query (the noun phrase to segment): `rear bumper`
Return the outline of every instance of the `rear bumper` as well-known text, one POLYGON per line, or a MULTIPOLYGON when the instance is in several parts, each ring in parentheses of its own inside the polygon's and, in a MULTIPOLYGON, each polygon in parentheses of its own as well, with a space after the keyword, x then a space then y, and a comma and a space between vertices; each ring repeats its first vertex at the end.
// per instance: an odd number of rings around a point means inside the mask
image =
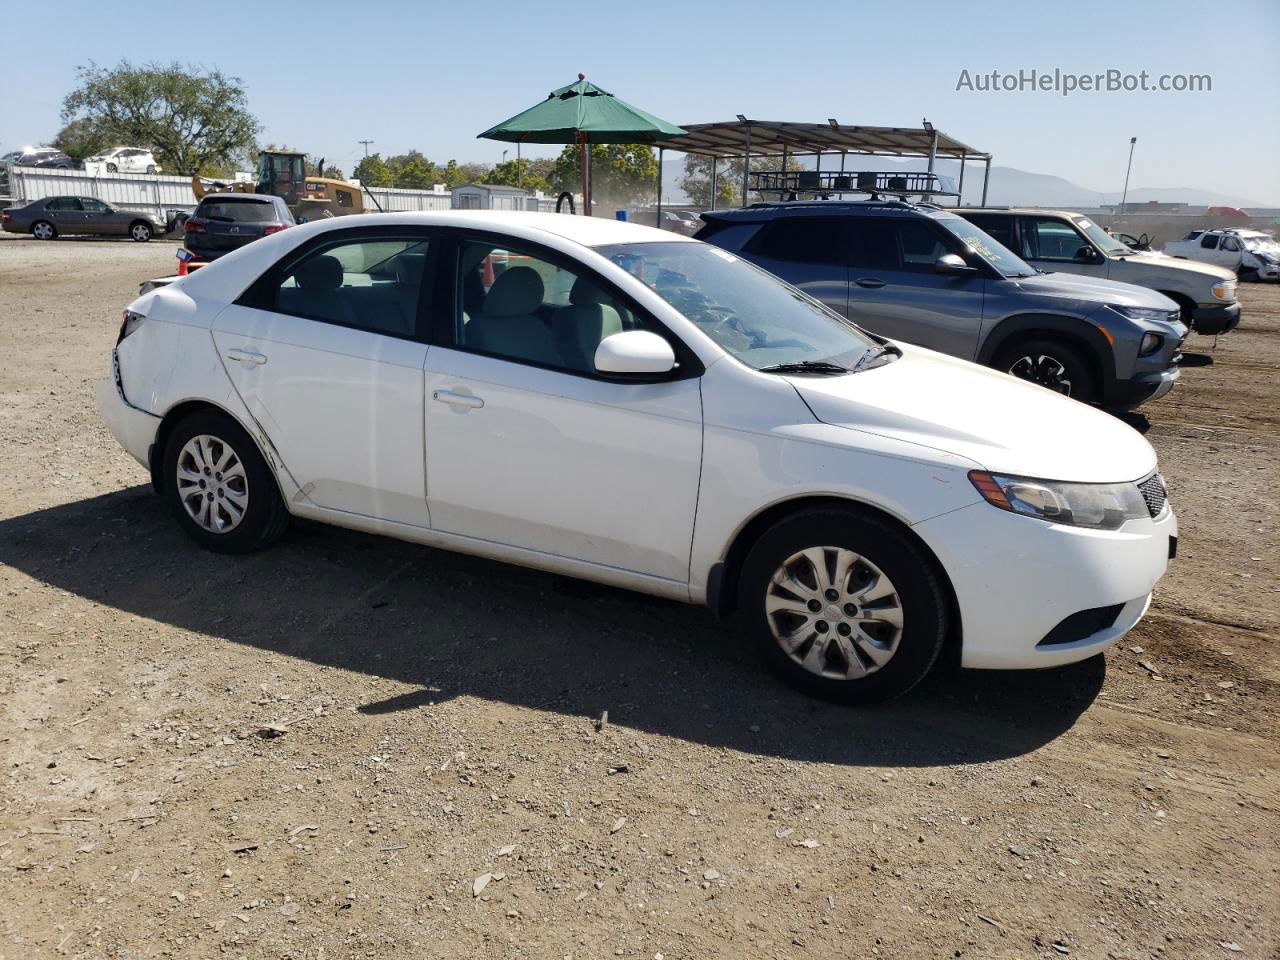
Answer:
POLYGON ((1241 317, 1241 308, 1237 302, 1229 305, 1219 306, 1197 305, 1193 312, 1193 330, 1203 335, 1215 335, 1228 332, 1237 326, 1241 317))
POLYGON ((95 397, 97 409, 114 437, 140 464, 150 469, 150 453, 162 419, 128 404, 112 376, 95 381, 95 397))
POLYGON ((1139 621, 1146 609, 1154 586, 1166 570, 1178 523, 1169 508, 1156 520, 1130 520, 1121 531, 1109 532, 1052 524, 977 503, 913 527, 934 551, 950 578, 958 602, 962 633, 961 664, 966 667, 996 669, 1031 669, 1057 666, 1086 659, 1112 646, 1139 621), (1112 621, 1100 630, 1065 643, 1043 643, 1060 623, 1075 613, 1119 605, 1112 621))

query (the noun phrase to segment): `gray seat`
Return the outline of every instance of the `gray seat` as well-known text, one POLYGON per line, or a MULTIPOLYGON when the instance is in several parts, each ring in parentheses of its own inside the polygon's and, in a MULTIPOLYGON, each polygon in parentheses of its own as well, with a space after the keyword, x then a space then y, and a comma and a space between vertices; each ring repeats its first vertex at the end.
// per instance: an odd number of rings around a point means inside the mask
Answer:
POLYGON ((536 313, 543 303, 544 286, 541 276, 532 268, 520 266, 506 269, 495 281, 484 300, 481 312, 471 317, 461 330, 464 344, 485 352, 552 365, 563 365, 564 361, 554 342, 547 326, 536 313))
POLYGON ((351 306, 341 294, 344 277, 342 263, 334 256, 325 254, 306 261, 292 273, 297 285, 293 287, 282 287, 279 291, 279 301, 281 308, 299 315, 348 324, 356 324, 356 318, 351 306))
POLYGON ((619 313, 613 306, 606 302, 609 298, 594 284, 585 278, 578 278, 571 289, 569 297, 570 305, 557 310, 551 320, 555 341, 563 354, 566 367, 587 372, 595 372, 594 357, 599 344, 603 339, 624 329, 619 313))

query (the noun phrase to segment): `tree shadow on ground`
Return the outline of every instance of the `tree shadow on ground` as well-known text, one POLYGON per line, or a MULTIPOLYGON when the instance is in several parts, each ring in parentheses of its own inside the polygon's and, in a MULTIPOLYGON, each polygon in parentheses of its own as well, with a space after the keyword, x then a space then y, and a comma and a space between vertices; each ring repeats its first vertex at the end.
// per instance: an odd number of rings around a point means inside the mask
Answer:
POLYGON ((1008 673, 961 670, 946 659, 920 687, 894 702, 857 710, 816 702, 777 683, 706 610, 527 569, 314 524, 299 524, 272 550, 241 558, 204 552, 180 532, 163 501, 141 486, 0 521, 0 563, 77 596, 165 624, 329 666, 386 678, 412 687, 402 694, 362 705, 353 717, 412 711, 466 695, 533 709, 592 717, 607 709, 612 724, 754 754, 845 765, 912 766, 983 762, 1027 753, 1062 735, 1094 700, 1106 675, 1103 657, 1049 671, 1008 673))

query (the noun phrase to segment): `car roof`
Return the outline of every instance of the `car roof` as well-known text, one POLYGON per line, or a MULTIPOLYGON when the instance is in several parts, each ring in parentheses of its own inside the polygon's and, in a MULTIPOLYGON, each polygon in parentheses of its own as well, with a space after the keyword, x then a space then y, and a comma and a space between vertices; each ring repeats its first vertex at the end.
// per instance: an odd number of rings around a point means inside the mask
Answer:
POLYGON ((1001 207, 962 207, 952 208, 953 212, 962 216, 969 213, 993 213, 1027 215, 1042 215, 1068 217, 1088 216, 1078 211, 1072 211, 1042 208, 1020 207, 1001 207))
POLYGON ((229 191, 217 193, 210 193, 201 198, 201 202, 207 200, 220 201, 229 199, 234 200, 251 201, 273 203, 281 198, 271 195, 229 191))
POLYGON ((914 203, 893 199, 868 199, 861 200, 842 200, 784 201, 756 203, 748 207, 723 210, 706 211, 701 216, 706 220, 723 220, 757 222, 794 217, 866 215, 885 215, 938 217, 953 213, 952 209, 936 207, 930 204, 914 203))
POLYGON ((336 229, 347 226, 384 225, 426 225, 464 227, 480 230, 509 231, 516 235, 549 234, 588 247, 620 243, 664 242, 697 242, 678 234, 612 218, 536 212, 481 210, 448 210, 450 211, 376 213, 327 219, 322 222, 324 229, 336 229))

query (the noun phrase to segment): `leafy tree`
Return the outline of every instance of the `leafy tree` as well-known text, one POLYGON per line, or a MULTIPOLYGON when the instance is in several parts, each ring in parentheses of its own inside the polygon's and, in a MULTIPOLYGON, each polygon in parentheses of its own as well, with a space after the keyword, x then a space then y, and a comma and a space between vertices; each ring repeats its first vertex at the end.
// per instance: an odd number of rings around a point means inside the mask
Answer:
POLYGON ((82 161, 86 158, 100 153, 113 146, 108 137, 95 121, 89 118, 80 118, 67 123, 59 132, 53 140, 52 145, 63 151, 76 161, 82 161))
POLYGON ((500 162, 481 181, 488 184, 500 184, 520 187, 531 192, 550 192, 552 188, 547 176, 552 170, 555 161, 548 160, 534 161, 523 159, 500 162))
POLYGON ((352 178, 360 180, 362 184, 374 187, 391 187, 394 182, 394 175, 379 153, 374 153, 365 157, 352 171, 352 178))
POLYGON ((433 183, 438 181, 435 164, 416 151, 412 151, 408 156, 391 158, 388 165, 393 169, 395 187, 410 189, 430 189, 433 183))
MULTIPOLYGON (((590 144, 589 148, 591 167, 593 200, 607 205, 630 206, 655 198, 657 183, 657 162, 652 148, 642 144, 590 144)), ((551 182, 557 192, 564 190, 573 192, 581 188, 580 146, 568 144, 555 160, 551 182)))
MULTIPOLYGON (((689 198, 690 203, 703 208, 711 208, 712 158, 688 153, 684 161, 684 172, 677 183, 689 198)), ((716 185, 716 207, 727 207, 736 205, 741 185, 742 161, 730 159, 728 163, 720 161, 717 168, 716 185)))
POLYGON ((152 148, 162 168, 177 173, 186 174, 230 166, 245 148, 253 143, 260 126, 247 107, 247 97, 240 79, 174 62, 167 65, 153 63, 137 66, 124 59, 111 70, 92 63, 77 69, 78 85, 63 99, 62 118, 65 124, 84 119, 104 137, 118 144, 152 148))

